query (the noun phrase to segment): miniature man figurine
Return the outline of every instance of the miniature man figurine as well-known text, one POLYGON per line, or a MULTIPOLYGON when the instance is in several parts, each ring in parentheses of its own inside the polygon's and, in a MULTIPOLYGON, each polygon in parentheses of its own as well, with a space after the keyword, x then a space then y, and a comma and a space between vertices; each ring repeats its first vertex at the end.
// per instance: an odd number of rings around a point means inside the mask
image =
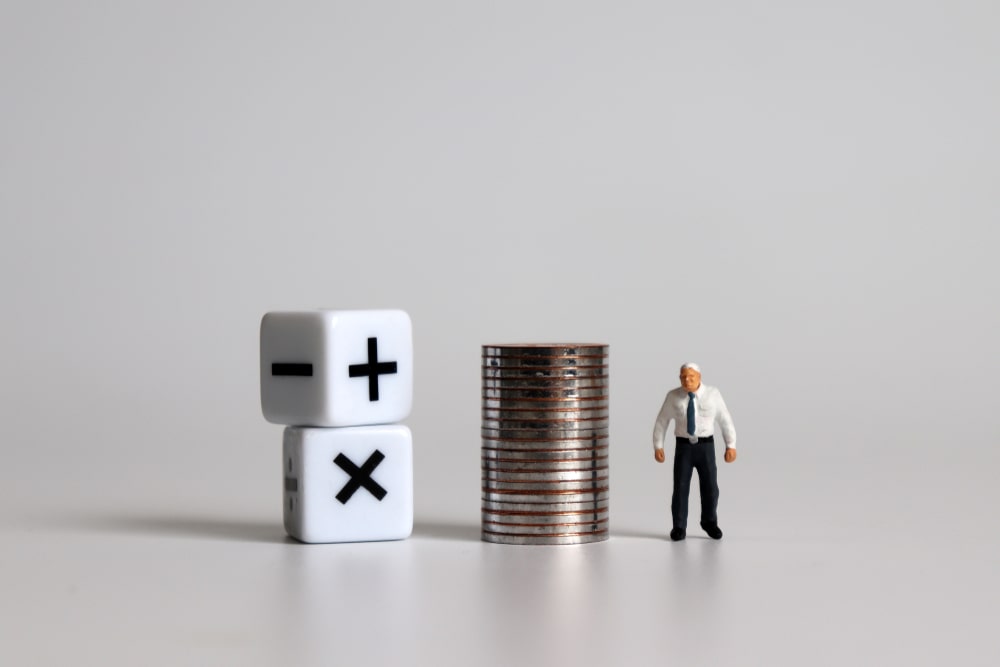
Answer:
POLYGON ((717 520, 718 485, 714 437, 714 427, 716 420, 720 424, 726 448, 724 458, 727 463, 736 460, 736 435, 732 419, 719 390, 701 383, 701 373, 698 364, 686 363, 680 369, 681 387, 671 390, 667 395, 656 420, 653 436, 654 455, 657 462, 664 463, 664 438, 670 421, 674 420, 676 441, 673 471, 673 492, 671 505, 673 525, 670 535, 671 541, 685 540, 692 469, 698 470, 701 503, 701 526, 711 538, 718 540, 723 536, 717 520))

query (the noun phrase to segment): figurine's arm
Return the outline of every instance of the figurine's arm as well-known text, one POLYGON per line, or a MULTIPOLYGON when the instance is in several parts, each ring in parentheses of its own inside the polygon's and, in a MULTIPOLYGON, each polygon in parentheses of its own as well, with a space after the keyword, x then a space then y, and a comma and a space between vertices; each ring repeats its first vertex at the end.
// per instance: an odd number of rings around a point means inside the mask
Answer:
POLYGON ((717 420, 721 428, 726 447, 724 458, 726 462, 733 462, 737 455, 735 446, 736 442, 736 431, 730 414, 720 391, 718 394, 718 403, 717 420))
POLYGON ((673 417, 671 413, 671 402, 668 395, 659 412, 654 426, 653 437, 654 456, 656 461, 661 463, 665 461, 664 446, 664 440, 667 429, 673 417))

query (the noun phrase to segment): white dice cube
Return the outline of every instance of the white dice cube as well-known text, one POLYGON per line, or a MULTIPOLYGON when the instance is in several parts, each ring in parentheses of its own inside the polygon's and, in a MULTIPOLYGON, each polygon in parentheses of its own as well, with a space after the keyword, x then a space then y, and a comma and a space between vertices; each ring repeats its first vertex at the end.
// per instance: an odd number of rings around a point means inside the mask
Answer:
POLYGON ((411 534, 413 523, 413 481, 412 436, 408 428, 400 424, 342 428, 315 428, 289 427, 285 429, 283 447, 284 489, 284 523, 287 534, 306 543, 354 542, 404 539, 411 534))
POLYGON ((261 400, 263 415, 269 422, 287 425, 334 427, 380 424, 401 421, 409 415, 412 405, 413 365, 412 324, 406 312, 399 310, 274 312, 264 314, 260 328, 261 400))

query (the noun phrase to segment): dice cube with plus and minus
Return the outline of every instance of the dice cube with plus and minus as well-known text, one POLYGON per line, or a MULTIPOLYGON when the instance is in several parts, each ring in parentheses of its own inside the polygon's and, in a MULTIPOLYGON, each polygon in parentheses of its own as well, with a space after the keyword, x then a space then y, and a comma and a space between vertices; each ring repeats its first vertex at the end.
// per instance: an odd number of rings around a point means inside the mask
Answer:
POLYGON ((395 423, 407 417, 411 409, 413 377, 412 327, 409 316, 401 310, 324 310, 301 312, 273 312, 263 315, 260 330, 260 367, 262 412, 269 422, 286 425, 283 448, 284 522, 287 534, 303 542, 316 543, 393 540, 409 537, 413 521, 412 474, 412 435, 407 427, 395 423))
POLYGON ((271 423, 300 426, 337 427, 392 423, 405 419, 411 411, 413 378, 412 324, 406 312, 399 310, 343 311, 321 310, 301 312, 272 312, 264 315, 260 329, 261 404, 265 419, 271 423))

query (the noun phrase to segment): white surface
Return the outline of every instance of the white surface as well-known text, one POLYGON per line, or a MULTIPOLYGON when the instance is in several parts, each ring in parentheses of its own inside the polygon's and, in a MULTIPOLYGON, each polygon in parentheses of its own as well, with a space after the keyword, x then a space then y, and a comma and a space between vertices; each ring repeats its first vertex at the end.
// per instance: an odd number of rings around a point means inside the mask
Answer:
POLYGON ((413 342, 411 321, 407 313, 397 310, 334 311, 325 310, 308 312, 274 312, 263 315, 260 328, 260 369, 261 403, 264 416, 269 422, 289 425, 339 427, 400 422, 411 413, 413 393, 413 342), (369 364, 368 338, 376 338, 377 363, 396 362, 395 372, 378 374, 378 399, 371 400, 369 376, 349 377, 349 366, 369 364), (272 376, 272 363, 312 363, 313 376, 272 376))
POLYGON ((655 2, 78 3, 0 2, 0 304, 0 443, 0 663, 6 665, 541 664, 565 650, 569 664, 856 665, 995 665, 999 591, 999 336, 1000 6, 995 1, 655 2), (279 461, 281 430, 260 417, 258 324, 265 311, 316 308, 405 308, 414 321, 414 537, 393 543, 300 545, 283 537, 279 461), (611 344, 611 541, 578 548, 513 548, 479 543, 480 344, 593 339, 611 344), (653 462, 649 431, 680 362, 702 363, 705 383, 722 388, 739 433, 739 460, 719 467, 721 541, 669 542, 669 466, 653 462))
POLYGON ((297 479, 297 490, 285 489, 283 504, 284 527, 290 536, 307 543, 326 543, 402 539, 411 535, 413 524, 413 447, 411 431, 402 424, 339 428, 312 428, 286 427, 283 437, 284 477, 297 479), (358 468, 359 481, 367 481, 364 475, 366 463, 378 451, 380 460, 369 477, 385 494, 379 499, 362 484, 344 503, 338 496, 354 477, 335 461, 341 454, 358 468))

